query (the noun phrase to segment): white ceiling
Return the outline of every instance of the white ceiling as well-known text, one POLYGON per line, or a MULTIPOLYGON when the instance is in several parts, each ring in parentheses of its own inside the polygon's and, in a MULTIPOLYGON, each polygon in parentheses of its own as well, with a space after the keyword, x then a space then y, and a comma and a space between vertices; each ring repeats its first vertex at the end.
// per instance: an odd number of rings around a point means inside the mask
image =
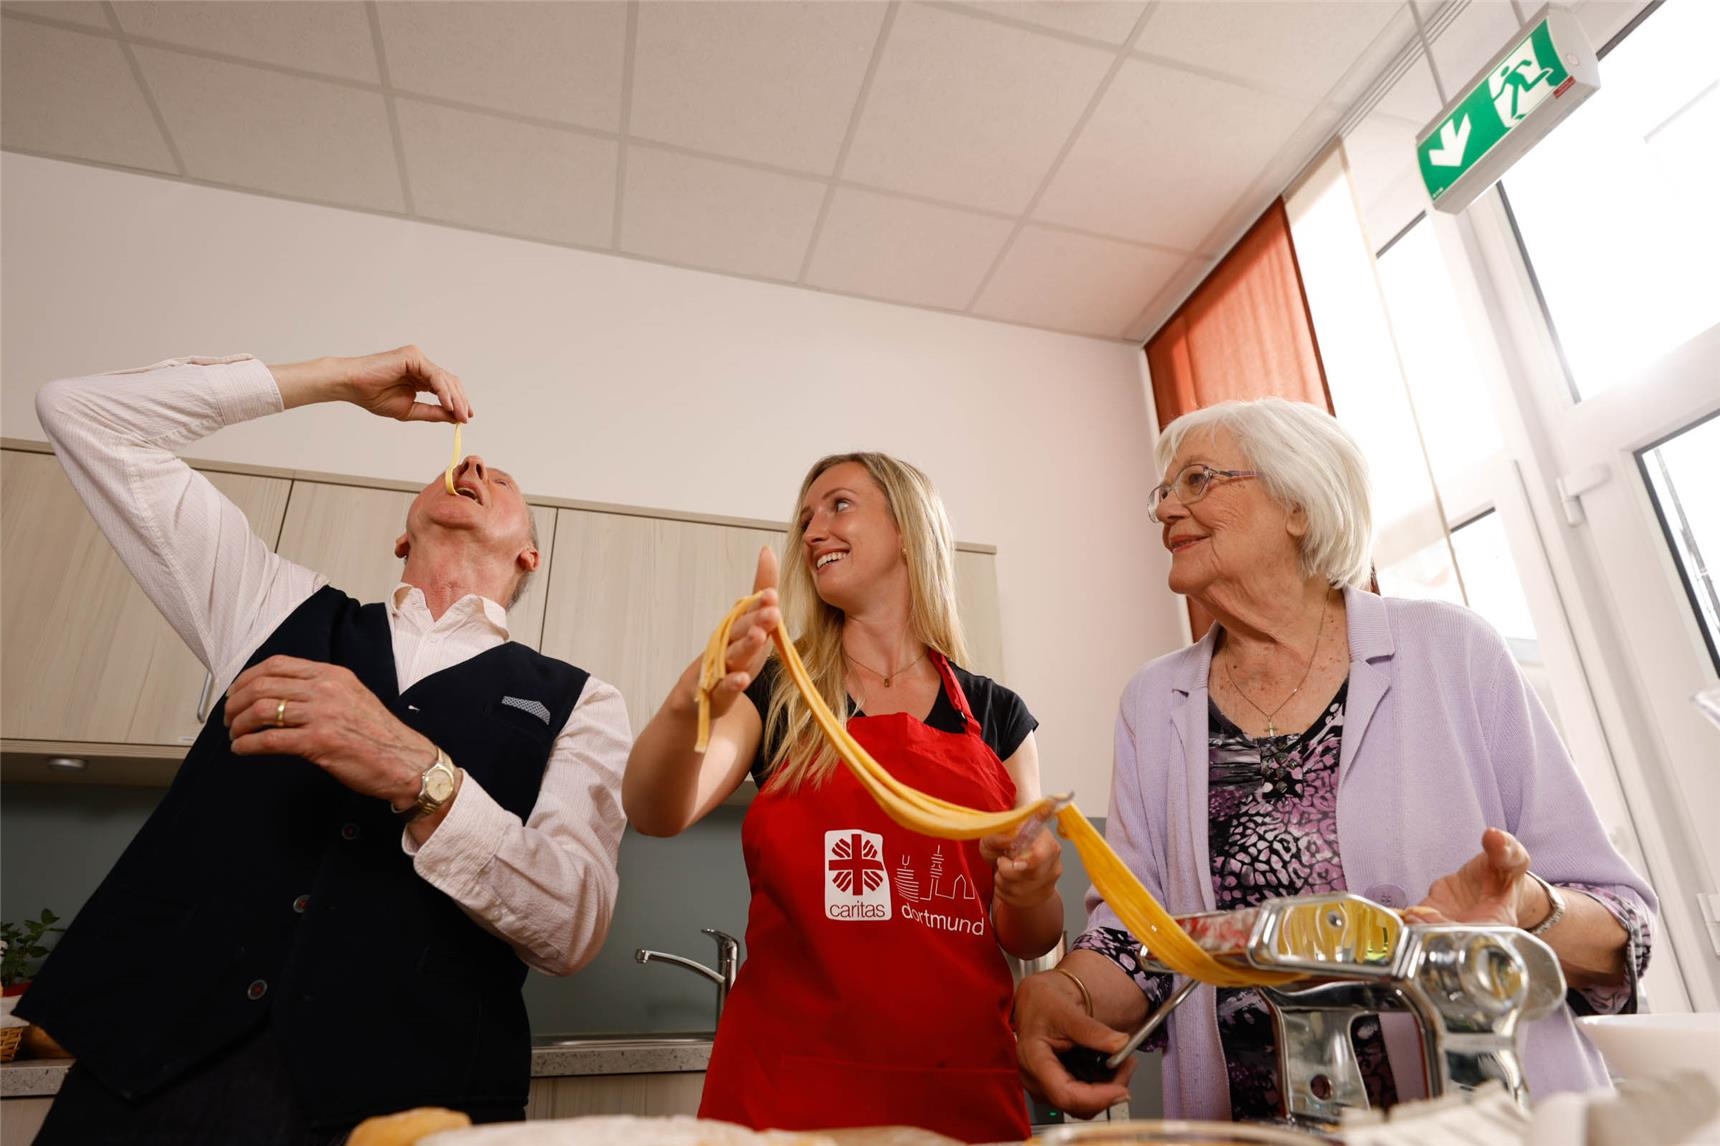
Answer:
MULTIPOLYGON (((768 281, 1088 335, 1139 341, 1157 327, 1237 236, 1358 108, 1378 99, 1416 43, 1410 0, 1162 0, 1147 2, 596 2, 282 0, 114 3, 5 0, 0 28, 0 147, 768 281)), ((1456 8, 1511 10, 1505 0, 1422 1, 1415 13, 1439 35, 1456 8)), ((1435 63, 1461 73, 1466 45, 1435 40, 1435 63)), ((1591 3, 1589 7, 1626 17, 1639 3, 1591 3)))

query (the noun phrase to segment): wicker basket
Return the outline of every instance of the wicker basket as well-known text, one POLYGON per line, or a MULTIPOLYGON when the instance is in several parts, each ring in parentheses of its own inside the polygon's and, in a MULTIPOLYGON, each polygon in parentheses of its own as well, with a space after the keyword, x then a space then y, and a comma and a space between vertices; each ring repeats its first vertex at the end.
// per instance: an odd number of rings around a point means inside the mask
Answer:
POLYGON ((0 1062, 11 1062, 17 1056, 27 1026, 9 1026, 0 1029, 0 1062))

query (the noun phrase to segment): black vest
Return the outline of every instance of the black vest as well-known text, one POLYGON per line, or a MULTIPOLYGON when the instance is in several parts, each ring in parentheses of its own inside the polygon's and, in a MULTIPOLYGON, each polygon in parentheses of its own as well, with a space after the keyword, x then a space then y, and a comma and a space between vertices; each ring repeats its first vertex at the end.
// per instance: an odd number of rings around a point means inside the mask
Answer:
MULTIPOLYGON (((453 901, 419 877, 401 846, 402 823, 385 802, 353 793, 301 757, 235 757, 217 706, 163 799, 59 942, 19 1009, 54 1035, 104 1084, 128 1098, 144 1097, 265 1026, 280 1043, 305 1110, 318 1122, 343 1125, 377 1113, 428 1105, 517 1118, 529 1086, 530 1034, 521 993, 526 968, 509 946, 470 920, 453 901)), ((426 678, 399 694, 386 611, 326 587, 301 605, 255 652, 250 664, 279 653, 346 666, 401 720, 440 745, 498 804, 525 820, 535 804, 549 751, 589 678, 584 671, 508 642, 426 678)))

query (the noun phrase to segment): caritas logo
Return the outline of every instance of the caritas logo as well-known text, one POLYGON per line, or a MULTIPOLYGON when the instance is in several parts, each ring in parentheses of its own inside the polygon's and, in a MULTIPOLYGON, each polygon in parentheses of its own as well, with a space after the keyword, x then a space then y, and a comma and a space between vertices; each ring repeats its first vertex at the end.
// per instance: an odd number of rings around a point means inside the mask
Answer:
POLYGON ((827 918, 846 921, 887 920, 891 918, 891 891, 883 857, 883 838, 880 834, 851 829, 826 831, 824 844, 825 904, 827 918))

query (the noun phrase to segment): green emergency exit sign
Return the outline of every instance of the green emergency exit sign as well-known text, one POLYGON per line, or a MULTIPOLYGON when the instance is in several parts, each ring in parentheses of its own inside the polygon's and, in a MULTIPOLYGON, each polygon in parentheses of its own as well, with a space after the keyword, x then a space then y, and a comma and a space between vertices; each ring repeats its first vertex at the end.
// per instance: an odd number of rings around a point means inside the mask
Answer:
POLYGON ((1598 67, 1592 50, 1575 20, 1561 10, 1546 9, 1517 34, 1417 138, 1417 154, 1422 181, 1436 209, 1460 211, 1501 176, 1514 162, 1599 86, 1598 67))

